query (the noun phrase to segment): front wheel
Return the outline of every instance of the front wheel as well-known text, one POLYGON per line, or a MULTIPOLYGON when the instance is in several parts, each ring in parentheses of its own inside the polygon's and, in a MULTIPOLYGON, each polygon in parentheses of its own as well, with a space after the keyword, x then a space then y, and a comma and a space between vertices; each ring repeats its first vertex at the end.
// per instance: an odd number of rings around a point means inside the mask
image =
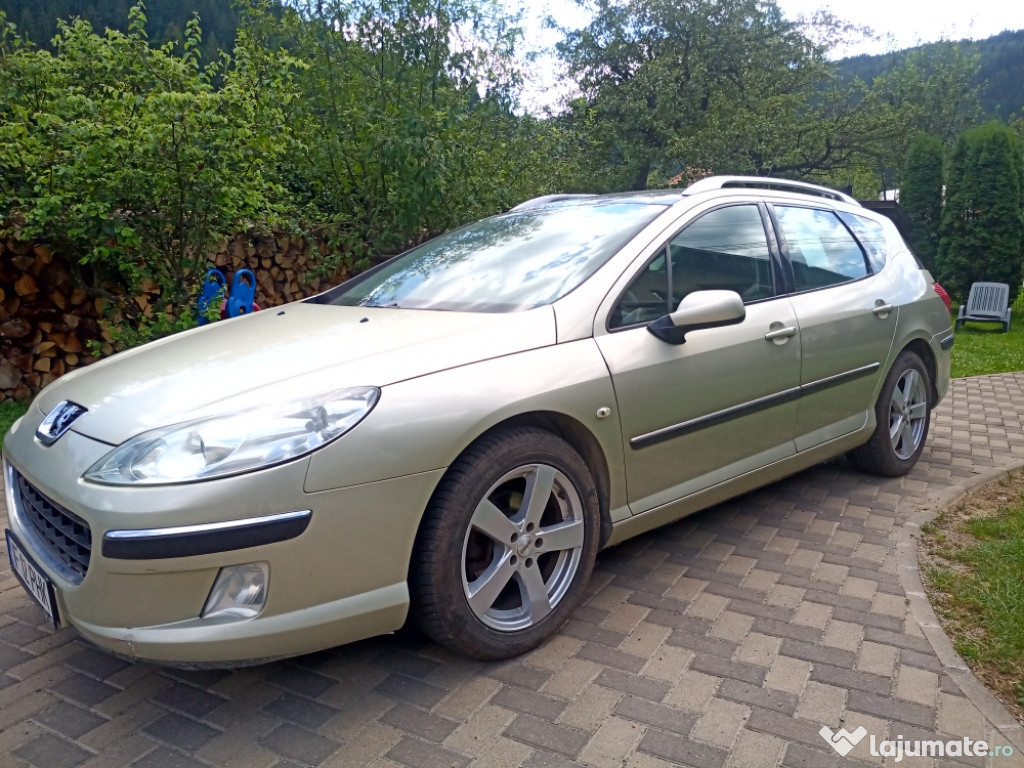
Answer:
POLYGON ((507 658, 531 650, 557 631, 578 602, 590 576, 598 547, 599 511, 594 481, 579 455, 563 440, 543 430, 520 428, 486 437, 470 448, 453 464, 435 493, 420 530, 410 571, 414 618, 432 639, 463 654, 486 660, 507 658))
POLYGON ((915 465, 922 451, 930 426, 930 403, 931 383, 927 367, 916 353, 906 350, 900 354, 885 380, 875 406, 876 428, 868 442, 850 452, 850 458, 860 468, 874 474, 893 477, 905 474, 915 465))

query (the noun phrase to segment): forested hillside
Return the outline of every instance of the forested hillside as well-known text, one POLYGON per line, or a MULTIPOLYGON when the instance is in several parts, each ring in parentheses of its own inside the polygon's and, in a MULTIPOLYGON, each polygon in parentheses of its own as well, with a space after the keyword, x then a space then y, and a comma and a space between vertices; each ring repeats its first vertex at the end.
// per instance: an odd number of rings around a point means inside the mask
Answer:
MULTIPOLYGON (((41 47, 50 47, 49 43, 57 32, 57 20, 79 17, 87 21, 101 34, 106 27, 126 32, 128 28, 128 11, 136 0, 0 0, 0 9, 6 13, 8 20, 16 25, 20 34, 41 47)), ((203 58, 210 61, 212 52, 222 47, 230 48, 233 44, 239 21, 239 12, 231 0, 151 0, 146 3, 147 31, 151 42, 159 44, 169 41, 181 42, 187 22, 198 13, 204 32, 203 58)))
MULTIPOLYGON (((981 107, 985 115, 996 119, 1005 120, 1020 112, 1024 104, 1024 30, 1004 32, 986 39, 975 41, 965 40, 960 42, 961 47, 967 55, 977 55, 979 68, 972 84, 982 86, 980 93, 981 107)), ((871 56, 864 55, 840 60, 838 66, 840 74, 844 79, 851 80, 856 76, 870 84, 876 78, 902 65, 910 51, 917 51, 927 56, 937 50, 940 44, 930 43, 913 49, 887 54, 871 56)))

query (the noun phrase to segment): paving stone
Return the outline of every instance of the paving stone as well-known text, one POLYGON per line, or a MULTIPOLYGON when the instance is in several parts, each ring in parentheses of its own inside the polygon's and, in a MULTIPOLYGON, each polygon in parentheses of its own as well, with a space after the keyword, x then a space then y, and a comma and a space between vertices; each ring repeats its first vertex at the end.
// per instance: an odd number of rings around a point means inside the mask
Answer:
POLYGON ((338 710, 310 699, 289 693, 285 693, 263 707, 263 711, 274 716, 312 730, 318 729, 338 713, 338 710))
POLYGON ((33 717, 36 721, 67 738, 75 740, 92 730, 107 722, 107 719, 79 706, 65 702, 60 702, 33 717))
POLYGON ((918 703, 932 708, 936 705, 939 683, 939 674, 909 665, 900 665, 896 683, 895 694, 897 698, 918 703))
POLYGON ((452 768, 463 768, 471 762, 470 758, 435 745, 420 741, 411 737, 407 737, 402 739, 386 753, 386 757, 395 762, 410 768, 435 768, 439 766, 448 766, 452 768))
POLYGON ((654 651, 641 671, 641 676, 646 678, 660 680, 670 683, 676 682, 693 658, 694 652, 687 649, 674 646, 664 643, 654 651))
POLYGON ((734 661, 729 661, 718 656, 697 652, 689 667, 694 670, 718 677, 735 679, 757 685, 763 684, 767 674, 767 670, 760 666, 734 661))
POLYGON ((922 727, 934 727, 936 719, 935 709, 921 705, 879 696, 861 691, 854 690, 849 692, 847 705, 850 710, 876 716, 884 719, 897 720, 922 727))
POLYGON ((159 719, 145 726, 142 731, 150 736, 171 746, 187 752, 196 750, 218 735, 220 731, 175 713, 169 713, 159 719))
POLYGON ((597 768, 620 768, 633 750, 637 742, 644 733, 644 729, 633 722, 612 716, 606 719, 600 726, 597 731, 584 747, 579 757, 581 764, 597 768))
POLYGON ((785 656, 780 654, 773 662, 766 677, 765 686, 772 689, 783 691, 798 695, 805 689, 813 665, 806 661, 785 656))
POLYGON ((635 721, 641 724, 655 727, 683 735, 689 734, 698 719, 693 713, 683 712, 675 708, 633 696, 625 696, 613 710, 614 714, 620 717, 635 721))
MULTIPOLYGON (((599 685, 590 685, 567 707, 558 719, 558 724, 568 726, 589 733, 594 733, 611 714, 623 696, 622 692, 599 685)), ((530 714, 537 715, 538 711, 529 711, 530 714)))
POLYGON ((615 631, 577 620, 571 619, 562 627, 561 632, 572 637, 605 645, 616 649, 626 637, 625 633, 615 631))
POLYGON ((764 687, 757 686, 730 679, 725 679, 721 683, 716 694, 720 697, 734 701, 757 706, 791 715, 796 711, 797 705, 800 700, 796 695, 764 687))
POLYGON ((768 734, 751 731, 744 729, 740 733, 731 750, 725 768, 776 768, 779 764, 781 756, 786 746, 786 742, 768 734))
POLYGON ((668 695, 663 698, 663 702, 672 707, 695 713, 702 713, 711 699, 715 694, 721 681, 718 677, 701 673, 693 670, 686 670, 680 677, 668 695))
POLYGON ((196 760, 175 751, 162 747, 158 747, 130 764, 130 768, 206 768, 208 767, 196 760))
POLYGON ((843 688, 831 685, 827 685, 811 680, 807 685, 801 695, 798 706, 795 711, 797 717, 824 725, 830 725, 839 722, 846 705, 847 691, 843 688))
POLYGON ((776 637, 793 639, 808 643, 817 643, 821 637, 821 630, 815 627, 801 626, 790 623, 788 619, 784 620, 764 617, 756 620, 752 627, 753 631, 776 637))
POLYGON ((156 702, 174 710, 199 718, 204 718, 225 703, 225 699, 207 692, 188 685, 176 684, 160 690, 154 698, 156 702))
POLYGON ((104 680, 128 667, 129 663, 111 655, 91 648, 85 648, 66 659, 64 663, 69 667, 99 680, 104 680))
POLYGON ((93 755, 89 752, 52 734, 42 734, 23 745, 13 750, 13 754, 38 768, 73 768, 80 765, 93 755))
POLYGON ((864 672, 860 672, 825 664, 815 664, 811 670, 811 680, 847 689, 855 689, 881 696, 888 696, 891 692, 893 683, 891 677, 864 672))
POLYGON ((559 717, 567 706, 568 702, 553 696, 511 686, 505 684, 492 696, 490 703, 513 711, 529 713, 546 720, 553 722, 559 717))
POLYGON ((662 701, 671 689, 670 685, 664 681, 648 679, 626 673, 618 669, 603 669, 594 681, 608 688, 654 701, 662 701))
POLYGON ((816 747, 822 743, 819 725, 771 710, 767 710, 759 707, 752 707, 745 726, 748 729, 773 735, 783 739, 788 742, 796 741, 816 747))
POLYGON ((743 704, 716 697, 710 702, 705 711, 698 719, 690 734, 691 738, 728 749, 731 747, 750 714, 750 708, 743 704))
POLYGON ((893 646, 864 641, 857 656, 856 667, 858 671, 889 677, 893 676, 895 672, 896 661, 898 657, 899 649, 893 646))
POLYGON ((540 690, 551 678, 551 671, 540 669, 518 661, 489 665, 483 671, 489 677, 523 688, 535 691, 540 690))
POLYGON ((383 695, 428 708, 434 706, 444 698, 447 693, 444 689, 422 681, 402 675, 391 674, 380 683, 373 688, 383 695))
POLYGON ((681 630, 674 630, 666 640, 666 643, 685 648, 696 652, 700 652, 718 656, 727 659, 732 659, 736 652, 738 645, 726 640, 695 634, 681 630))
POLYGON ((328 757, 339 748, 339 744, 325 737, 286 722, 259 739, 259 743, 274 752, 284 757, 293 759, 309 765, 317 765, 328 757))
POLYGON ((74 674, 62 680, 51 688, 54 692, 86 706, 92 706, 118 693, 119 689, 110 685, 81 674, 74 674))
POLYGON ((638 745, 639 750, 664 759, 676 765, 689 766, 696 768, 719 768, 724 765, 728 755, 727 750, 699 743, 682 736, 655 728, 649 728, 638 745))
MULTIPOLYGON (((266 682, 296 694, 314 699, 320 696, 332 687, 336 682, 330 678, 317 673, 294 667, 283 667, 266 678, 266 682)), ((431 662, 434 668, 438 667, 437 663, 431 662)), ((392 666, 392 671, 399 671, 392 666)))
POLYGON ((769 667, 777 656, 781 642, 780 638, 774 637, 756 632, 752 632, 743 640, 734 657, 736 661, 759 666, 769 667))
POLYGON ((633 655, 595 643, 585 643, 576 654, 578 658, 586 659, 610 667, 637 674, 644 665, 645 660, 633 655))
POLYGON ((586 733, 547 722, 521 713, 504 731, 504 735, 511 739, 574 759, 589 740, 586 733))
POLYGON ((825 751, 820 749, 808 748, 800 744, 790 744, 787 748, 781 764, 781 768, 855 768, 866 764, 853 760, 849 756, 841 757, 833 751, 825 751))

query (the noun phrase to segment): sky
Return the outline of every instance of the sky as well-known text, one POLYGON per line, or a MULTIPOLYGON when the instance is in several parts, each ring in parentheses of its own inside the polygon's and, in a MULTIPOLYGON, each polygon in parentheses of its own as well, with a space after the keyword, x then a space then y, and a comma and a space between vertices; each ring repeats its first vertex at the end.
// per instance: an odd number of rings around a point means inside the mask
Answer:
POLYGON ((812 13, 819 8, 828 9, 836 16, 859 25, 873 27, 880 40, 858 42, 840 55, 875 54, 911 47, 941 39, 985 38, 1006 30, 1024 29, 1024 3, 1012 0, 852 0, 776 0, 788 18, 812 13))
MULTIPOLYGON (((1020 0, 776 0, 785 15, 792 18, 826 8, 840 19, 873 29, 876 38, 857 40, 835 51, 834 58, 863 54, 880 54, 942 39, 986 38, 1005 30, 1024 30, 1024 2, 1020 0)), ((543 29, 542 17, 549 12, 567 26, 583 26, 587 20, 572 0, 511 0, 522 4, 528 47, 552 46, 558 38, 557 32, 543 29)), ((564 93, 564 79, 555 61, 542 55, 528 73, 528 83, 523 100, 529 109, 557 102, 559 93, 564 93)))

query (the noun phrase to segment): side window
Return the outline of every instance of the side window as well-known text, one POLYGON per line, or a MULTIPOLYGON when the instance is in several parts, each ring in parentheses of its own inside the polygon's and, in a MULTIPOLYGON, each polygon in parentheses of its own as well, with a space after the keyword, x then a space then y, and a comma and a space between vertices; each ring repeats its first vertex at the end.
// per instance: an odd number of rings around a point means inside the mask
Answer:
POLYGON ((839 216, 852 231, 866 252, 873 273, 879 273, 884 267, 887 260, 887 244, 885 228, 881 223, 870 218, 840 211, 839 216))
POLYGON ((778 205, 774 208, 793 269, 796 292, 835 285, 864 277, 870 274, 865 254, 857 242, 835 214, 830 211, 778 205))
POLYGON ((614 328, 649 322, 675 310, 681 300, 692 291, 718 289, 737 291, 746 302, 772 297, 774 293, 769 247, 759 210, 755 204, 720 208, 703 215, 678 233, 638 275, 623 294, 611 315, 610 327, 614 328))

